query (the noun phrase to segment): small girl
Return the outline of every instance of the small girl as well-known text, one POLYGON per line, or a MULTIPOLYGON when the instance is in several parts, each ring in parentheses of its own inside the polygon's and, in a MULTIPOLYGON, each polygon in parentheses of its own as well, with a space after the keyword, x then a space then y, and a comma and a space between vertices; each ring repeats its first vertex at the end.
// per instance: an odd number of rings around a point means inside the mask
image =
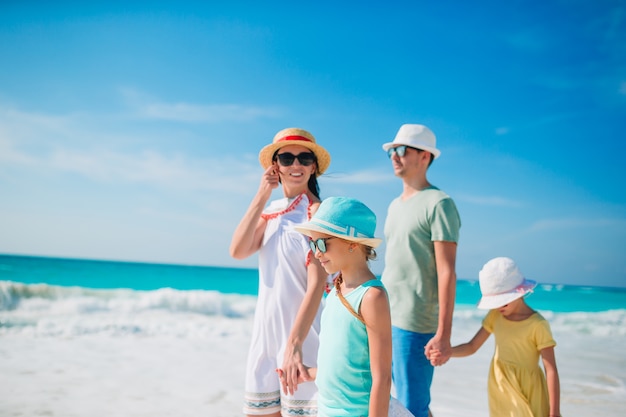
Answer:
POLYGON ((513 260, 505 257, 499 257, 486 262, 479 274, 479 281, 482 297, 477 308, 490 310, 484 320, 481 328, 470 342, 452 347, 452 357, 462 357, 471 355, 478 350, 493 332, 495 339, 495 352, 491 363, 488 384, 488 391, 490 416, 543 417, 560 417, 560 383, 555 358, 554 348, 556 344, 552 336, 549 323, 537 312, 531 309, 525 302, 524 297, 537 285, 535 281, 525 279, 513 260), (538 364, 540 354, 542 359, 545 371, 545 376, 538 364))
MULTIPOLYGON (((382 283, 369 269, 368 260, 375 259, 376 254, 374 250, 382 240, 374 237, 376 222, 375 214, 361 202, 351 198, 331 197, 323 201, 310 221, 295 227, 296 230, 310 237, 310 248, 328 274, 338 273, 334 287, 328 294, 322 316, 317 368, 308 368, 298 377, 298 383, 315 380, 318 390, 318 417, 355 416, 411 416, 397 401, 393 399, 390 410, 391 368, 391 332, 390 309, 387 294, 382 283)), ((282 374, 282 369, 277 369, 285 390, 298 388, 289 386, 282 374)))

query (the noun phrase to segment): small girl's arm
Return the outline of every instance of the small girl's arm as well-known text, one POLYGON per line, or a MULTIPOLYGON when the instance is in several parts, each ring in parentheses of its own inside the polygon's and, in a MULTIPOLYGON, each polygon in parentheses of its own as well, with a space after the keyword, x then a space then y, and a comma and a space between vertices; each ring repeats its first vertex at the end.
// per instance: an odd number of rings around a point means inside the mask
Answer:
POLYGON ((484 343, 488 338, 490 334, 483 326, 479 330, 469 342, 452 347, 452 357, 464 357, 469 356, 475 353, 484 343))
POLYGON ((560 417, 560 381, 555 359, 554 346, 551 346, 543 349, 540 351, 545 371, 549 398, 550 408, 549 417, 560 417))

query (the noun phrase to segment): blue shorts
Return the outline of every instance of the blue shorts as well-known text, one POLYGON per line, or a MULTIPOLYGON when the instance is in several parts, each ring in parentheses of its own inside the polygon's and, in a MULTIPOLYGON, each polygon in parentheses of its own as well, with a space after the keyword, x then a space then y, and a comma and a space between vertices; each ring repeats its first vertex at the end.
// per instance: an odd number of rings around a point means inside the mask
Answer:
POLYGON ((392 345, 393 351, 392 376, 397 398, 415 417, 428 417, 428 413, 431 396, 430 389, 433 377, 434 368, 424 354, 424 347, 434 335, 434 333, 423 334, 405 330, 392 326, 392 345))

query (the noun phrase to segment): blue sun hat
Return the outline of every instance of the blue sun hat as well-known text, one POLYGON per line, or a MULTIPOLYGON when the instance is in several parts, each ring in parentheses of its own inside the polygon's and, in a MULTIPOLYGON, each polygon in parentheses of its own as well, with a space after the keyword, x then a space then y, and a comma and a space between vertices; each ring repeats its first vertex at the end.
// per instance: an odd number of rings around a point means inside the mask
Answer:
POLYGON ((506 257, 497 257, 487 262, 483 267, 479 273, 479 283, 482 296, 477 308, 482 309, 495 309, 505 305, 532 292, 533 288, 537 285, 536 281, 529 280, 524 277, 514 261, 510 258, 506 257))
POLYGON ((375 248, 382 242, 382 239, 374 237, 376 226, 376 217, 373 211, 364 204, 356 199, 343 197, 330 197, 323 200, 318 209, 310 221, 294 227, 296 231, 311 237, 311 232, 316 232, 326 234, 349 241, 358 243, 375 248))

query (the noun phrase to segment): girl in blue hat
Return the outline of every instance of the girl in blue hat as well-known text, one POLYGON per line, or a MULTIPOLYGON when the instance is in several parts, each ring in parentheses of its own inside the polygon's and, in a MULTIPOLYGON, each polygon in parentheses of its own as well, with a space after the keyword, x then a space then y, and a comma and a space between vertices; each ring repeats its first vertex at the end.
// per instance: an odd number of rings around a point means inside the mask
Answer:
MULTIPOLYGON (((322 316, 317 368, 309 368, 299 376, 299 382, 315 380, 318 390, 318 417, 353 416, 407 416, 411 415, 398 402, 390 398, 391 380, 391 331, 390 310, 387 294, 382 283, 369 269, 368 261, 376 258, 375 248, 381 243, 381 239, 375 238, 376 218, 374 213, 360 201, 350 198, 332 197, 323 201, 310 221, 294 228, 310 238, 310 248, 328 274, 337 274, 334 287, 328 294, 322 316)), ((279 368, 284 390, 289 389, 279 368)))

